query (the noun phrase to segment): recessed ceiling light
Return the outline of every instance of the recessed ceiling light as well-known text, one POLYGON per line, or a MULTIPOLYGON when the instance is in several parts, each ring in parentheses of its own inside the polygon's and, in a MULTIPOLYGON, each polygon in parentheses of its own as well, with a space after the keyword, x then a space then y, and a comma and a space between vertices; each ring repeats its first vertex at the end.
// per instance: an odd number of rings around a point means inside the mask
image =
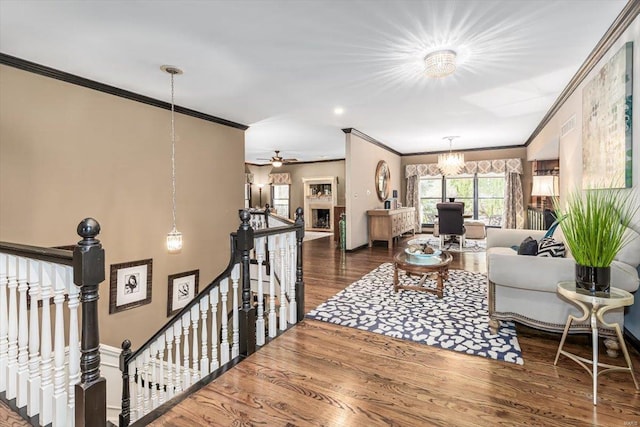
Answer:
POLYGON ((334 114, 338 115, 342 115, 344 112, 344 108, 342 107, 338 107, 334 108, 334 114))

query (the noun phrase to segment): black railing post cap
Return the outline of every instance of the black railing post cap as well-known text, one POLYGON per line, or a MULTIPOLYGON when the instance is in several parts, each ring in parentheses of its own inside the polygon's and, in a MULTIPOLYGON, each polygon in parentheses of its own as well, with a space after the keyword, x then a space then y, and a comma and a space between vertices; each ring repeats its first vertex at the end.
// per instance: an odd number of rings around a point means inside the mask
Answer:
POLYGON ((296 215, 299 216, 303 216, 303 209, 302 207, 298 207, 296 210, 296 215))
POLYGON ((251 217, 249 210, 245 209, 244 209, 240 211, 239 216, 240 220, 244 223, 248 223, 250 221, 251 217))
POLYGON ((95 219, 91 218, 86 218, 78 224, 77 230, 77 234, 81 237, 86 240, 93 240, 100 232, 100 225, 95 219))

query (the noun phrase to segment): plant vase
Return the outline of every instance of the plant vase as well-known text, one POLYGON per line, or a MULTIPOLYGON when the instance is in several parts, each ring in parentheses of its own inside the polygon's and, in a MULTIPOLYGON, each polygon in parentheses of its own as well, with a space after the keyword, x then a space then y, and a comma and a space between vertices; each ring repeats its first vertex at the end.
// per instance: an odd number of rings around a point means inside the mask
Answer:
POLYGON ((598 267, 581 265, 576 263, 575 268, 575 275, 576 287, 589 292, 590 294, 603 293, 608 295, 610 291, 610 285, 611 267, 598 267))

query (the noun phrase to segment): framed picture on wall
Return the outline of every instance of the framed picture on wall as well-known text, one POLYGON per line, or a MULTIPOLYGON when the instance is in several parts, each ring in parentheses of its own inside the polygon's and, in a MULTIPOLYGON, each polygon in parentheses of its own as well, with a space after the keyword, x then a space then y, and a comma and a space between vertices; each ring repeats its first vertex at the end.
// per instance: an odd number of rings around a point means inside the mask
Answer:
POLYGON ((146 259, 137 261, 118 264, 112 264, 110 270, 110 290, 109 313, 111 314, 143 305, 151 303, 152 279, 152 259, 146 259))
POLYGON ((168 276, 168 288, 167 311, 167 316, 172 316, 185 306, 198 294, 199 280, 199 269, 171 275, 168 276))

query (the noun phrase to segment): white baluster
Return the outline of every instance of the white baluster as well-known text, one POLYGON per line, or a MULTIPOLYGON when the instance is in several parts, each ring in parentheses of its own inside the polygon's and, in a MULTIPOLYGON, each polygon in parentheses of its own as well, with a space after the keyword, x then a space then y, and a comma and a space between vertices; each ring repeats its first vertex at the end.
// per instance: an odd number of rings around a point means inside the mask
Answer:
POLYGON ((50 308, 50 299, 53 295, 54 267, 51 263, 43 263, 42 268, 42 316, 41 339, 41 355, 42 359, 41 370, 41 384, 39 398, 40 413, 39 418, 40 425, 44 426, 52 422, 52 406, 53 388, 52 375, 53 365, 52 342, 50 308))
POLYGON ((166 394, 166 399, 169 400, 175 395, 174 387, 173 366, 173 356, 172 356, 174 336, 173 327, 169 327, 165 333, 165 337, 167 348, 167 371, 166 394))
POLYGON ((227 303, 228 291, 229 287, 227 278, 223 278, 220 283, 221 300, 222 304, 221 311, 221 333, 222 335, 220 351, 220 363, 222 367, 229 361, 230 349, 228 339, 228 316, 227 303))
POLYGON ((183 389, 186 390, 191 384, 190 380, 189 355, 189 334, 190 316, 190 312, 186 312, 182 317, 183 337, 183 389))
POLYGON ((130 360, 128 366, 129 379, 130 401, 130 423, 137 419, 136 415, 137 401, 137 384, 135 380, 136 370, 135 361, 130 360))
POLYGON ((136 390, 137 394, 136 401, 136 420, 144 416, 144 395, 143 372, 144 372, 143 367, 144 355, 142 354, 135 359, 136 370, 137 372, 137 385, 136 390))
POLYGON ((191 307, 192 334, 192 352, 191 356, 192 362, 192 384, 194 384, 200 379, 199 372, 199 363, 198 354, 199 350, 198 337, 199 307, 199 305, 197 304, 191 307))
POLYGON ((27 416, 34 416, 39 413, 39 390, 41 381, 40 370, 40 362, 39 347, 40 343, 39 326, 39 310, 37 306, 40 292, 41 268, 41 261, 30 259, 28 263, 29 271, 28 269, 29 292, 31 308, 30 310, 29 343, 29 370, 27 416))
POLYGON ((19 409, 27 405, 28 388, 27 387, 29 375, 28 357, 29 345, 28 324, 29 320, 27 307, 28 277, 28 259, 23 257, 18 257, 18 269, 17 273, 18 279, 19 306, 18 315, 18 356, 17 379, 17 388, 16 405, 19 409))
POLYGON ((7 387, 7 373, 8 351, 8 323, 7 290, 7 284, 8 280, 7 275, 7 254, 0 253, 0 392, 6 391, 7 387))
POLYGON ((17 280, 17 257, 12 255, 7 255, 7 262, 8 285, 9 295, 8 330, 7 377, 6 398, 9 400, 16 398, 17 390, 17 379, 18 339, 18 319, 17 296, 18 281, 17 280))
POLYGON ((286 297, 287 284, 286 257, 287 240, 285 234, 280 234, 278 240, 278 252, 280 260, 280 272, 279 276, 280 282, 280 297, 279 328, 282 332, 287 329, 287 319, 288 315, 287 306, 287 295, 286 297))
POLYGON ((200 301, 201 332, 201 343, 200 378, 204 377, 209 373, 208 342, 207 319, 207 313, 209 302, 208 295, 205 295, 200 301))
POLYGON ((67 396, 65 388, 65 344, 64 317, 63 313, 65 296, 65 289, 67 284, 70 280, 69 271, 62 265, 55 265, 54 296, 55 312, 54 335, 54 374, 53 397, 53 426, 66 426, 66 410, 67 396))
POLYGON ((268 320, 269 336, 271 339, 277 335, 277 324, 276 301, 275 278, 275 268, 277 241, 276 236, 268 236, 269 246, 268 250, 270 270, 269 285, 269 316, 268 320))
POLYGON ((258 300, 256 326, 256 344, 260 346, 264 345, 265 341, 264 307, 263 300, 264 296, 263 281, 263 273, 264 267, 263 263, 264 259, 264 251, 265 237, 255 239, 256 257, 258 268, 258 273, 257 277, 258 283, 258 300))
POLYGON ((219 368, 218 347, 218 343, 220 339, 218 333, 217 322, 217 318, 219 298, 219 287, 215 287, 209 292, 209 297, 211 308, 212 315, 211 318, 211 341, 212 345, 211 356, 211 366, 210 371, 212 372, 219 368))
POLYGON ((297 324, 297 305, 295 292, 296 290, 296 259, 297 255, 296 246, 296 232, 292 232, 288 234, 290 262, 289 263, 289 293, 290 297, 289 308, 289 324, 297 324))
POLYGON ((165 392, 166 380, 164 374, 164 360, 165 348, 166 344, 164 335, 161 335, 158 339, 157 349, 158 351, 157 355, 158 355, 157 361, 159 365, 159 375, 157 380, 158 388, 158 399, 159 405, 163 404, 166 400, 166 390, 165 392))
POLYGON ((143 414, 149 413, 152 409, 152 402, 150 396, 152 381, 150 370, 150 349, 148 348, 143 351, 143 361, 142 376, 144 384, 143 391, 143 414))
MULTIPOLYGON (((69 378, 68 383, 68 387, 67 420, 69 420, 69 426, 72 427, 75 421, 75 385, 79 383, 81 378, 80 367, 80 359, 81 355, 80 346, 79 331, 78 312, 80 288, 69 280, 67 289, 69 316, 69 330, 68 334, 69 338, 68 374, 69 378)), ((70 267, 68 267, 69 271, 69 277, 74 277, 70 267)))
POLYGON ((239 356, 239 313, 238 309, 239 305, 238 298, 238 283, 240 274, 239 273, 239 264, 236 264, 232 270, 231 276, 232 280, 233 292, 232 296, 233 298, 233 305, 232 307, 233 313, 232 317, 233 321, 232 328, 233 326, 232 335, 232 359, 239 356))
POLYGON ((151 380, 150 384, 151 396, 151 408, 154 409, 158 407, 158 384, 157 361, 158 345, 157 341, 150 345, 149 349, 150 355, 149 363, 151 371, 151 380))
POLYGON ((180 356, 182 325, 181 319, 177 319, 174 323, 173 328, 173 332, 175 339, 175 361, 174 365, 175 369, 174 383, 176 388, 176 394, 184 390, 182 386, 181 366, 182 360, 180 356))

